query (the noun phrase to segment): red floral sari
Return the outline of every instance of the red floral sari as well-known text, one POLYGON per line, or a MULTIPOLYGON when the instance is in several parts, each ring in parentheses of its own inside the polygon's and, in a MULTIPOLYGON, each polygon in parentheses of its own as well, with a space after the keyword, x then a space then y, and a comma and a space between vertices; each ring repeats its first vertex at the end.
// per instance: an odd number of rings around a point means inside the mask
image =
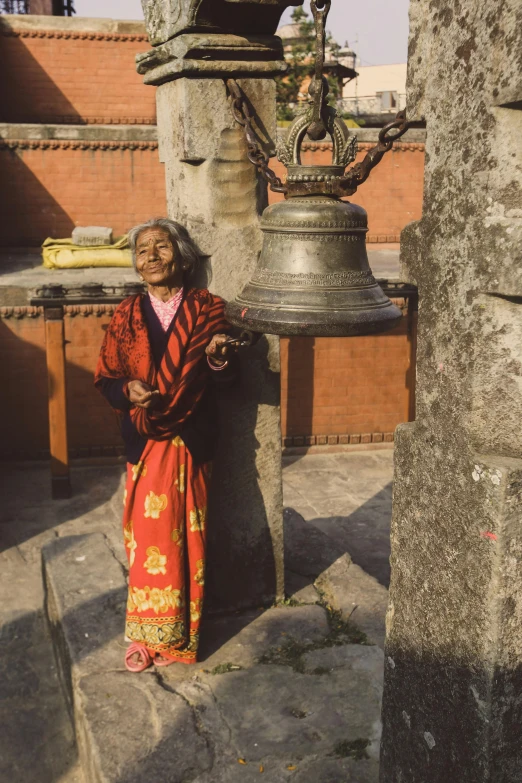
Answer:
POLYGON ((99 359, 95 382, 99 383, 103 377, 137 379, 160 390, 160 403, 153 409, 131 408, 131 417, 139 433, 148 439, 139 463, 128 466, 123 524, 130 569, 126 624, 126 636, 145 645, 149 650, 185 663, 196 663, 204 592, 207 492, 211 464, 197 465, 176 431, 194 410, 204 393, 208 377, 205 349, 214 334, 226 332, 231 328, 224 318, 224 302, 206 291, 192 289, 187 294, 178 311, 161 364, 156 369, 152 355, 147 327, 141 307, 141 295, 126 300, 119 305, 108 328, 99 359))

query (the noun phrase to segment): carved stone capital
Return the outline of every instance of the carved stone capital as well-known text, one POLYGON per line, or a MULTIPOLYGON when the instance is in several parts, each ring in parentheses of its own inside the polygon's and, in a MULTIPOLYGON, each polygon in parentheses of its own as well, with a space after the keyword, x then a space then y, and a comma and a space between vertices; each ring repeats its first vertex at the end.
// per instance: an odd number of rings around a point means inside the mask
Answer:
POLYGON ((275 35, 282 13, 287 7, 302 5, 303 0, 141 0, 149 39, 155 47, 185 32, 198 32, 267 35, 275 35))
POLYGON ((158 85, 179 78, 189 76, 237 77, 242 75, 251 77, 262 76, 273 76, 284 73, 287 69, 281 41, 278 37, 271 35, 262 36, 208 33, 193 33, 180 35, 136 57, 137 70, 144 78, 146 84, 158 85))

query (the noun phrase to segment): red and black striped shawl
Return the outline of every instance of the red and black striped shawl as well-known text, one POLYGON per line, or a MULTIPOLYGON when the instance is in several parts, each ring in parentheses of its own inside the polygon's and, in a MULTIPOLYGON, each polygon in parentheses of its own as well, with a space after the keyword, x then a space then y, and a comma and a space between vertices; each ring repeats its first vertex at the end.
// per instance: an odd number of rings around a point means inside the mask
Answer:
POLYGON ((130 414, 136 429, 144 437, 160 440, 168 439, 192 413, 201 399, 208 379, 209 370, 206 360, 205 349, 215 333, 229 333, 230 327, 224 316, 224 301, 205 290, 189 289, 179 309, 160 366, 156 369, 150 344, 148 331, 141 304, 142 293, 124 300, 117 308, 107 330, 96 369, 95 384, 100 384, 102 377, 140 380, 159 390, 161 394, 161 402, 153 409, 132 408, 130 414))

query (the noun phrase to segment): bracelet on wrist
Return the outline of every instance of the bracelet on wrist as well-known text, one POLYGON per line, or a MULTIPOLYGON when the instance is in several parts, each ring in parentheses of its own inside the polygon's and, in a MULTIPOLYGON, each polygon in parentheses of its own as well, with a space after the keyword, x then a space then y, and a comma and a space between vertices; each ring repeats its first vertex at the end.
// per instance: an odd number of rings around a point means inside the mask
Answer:
POLYGON ((219 365, 215 364, 211 357, 207 355, 207 362, 212 370, 216 371, 220 371, 225 369, 228 365, 228 360, 224 360, 222 364, 219 365))

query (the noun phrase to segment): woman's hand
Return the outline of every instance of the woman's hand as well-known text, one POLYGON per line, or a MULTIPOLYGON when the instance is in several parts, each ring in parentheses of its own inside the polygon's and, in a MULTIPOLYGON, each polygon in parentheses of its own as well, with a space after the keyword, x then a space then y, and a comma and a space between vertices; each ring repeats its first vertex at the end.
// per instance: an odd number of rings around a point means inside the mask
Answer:
POLYGON ((230 346, 224 345, 229 338, 223 334, 218 334, 213 336, 211 341, 205 350, 207 355, 216 366, 222 366, 226 361, 226 356, 230 346))
POLYGON ((153 407, 160 397, 160 392, 149 385, 138 380, 134 380, 129 382, 127 387, 128 391, 128 397, 131 403, 141 408, 147 409, 153 407))

